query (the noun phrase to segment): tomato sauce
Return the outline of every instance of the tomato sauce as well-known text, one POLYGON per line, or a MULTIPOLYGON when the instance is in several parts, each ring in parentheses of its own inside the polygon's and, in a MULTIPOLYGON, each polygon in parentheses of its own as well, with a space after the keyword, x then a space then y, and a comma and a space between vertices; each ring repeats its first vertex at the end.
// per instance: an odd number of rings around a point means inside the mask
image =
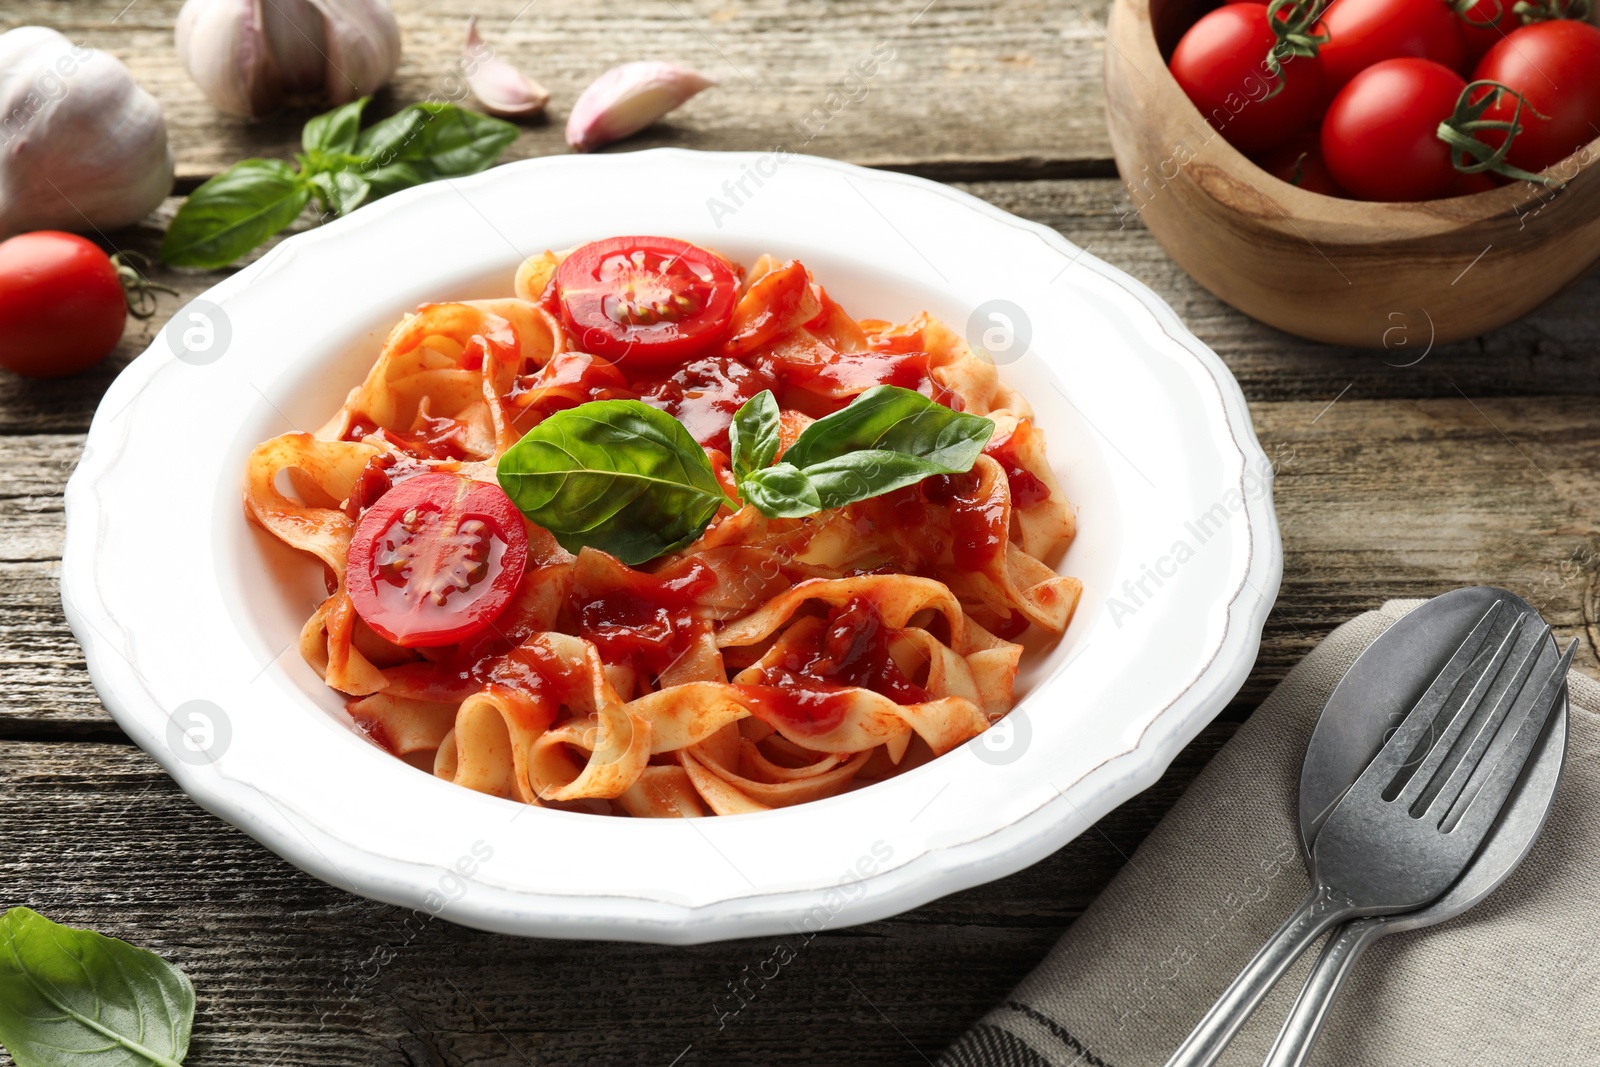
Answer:
POLYGON ((460 461, 469 457, 466 449, 467 427, 453 418, 420 416, 418 428, 405 435, 377 425, 363 417, 353 418, 340 440, 350 442, 359 442, 370 436, 375 436, 386 443, 418 459, 460 461))
POLYGON ((362 514, 395 486, 411 476, 428 472, 429 468, 420 461, 402 453, 386 452, 370 458, 356 478, 342 510, 353 519, 359 519, 362 514))
MULTIPOLYGON (((391 755, 398 756, 400 753, 383 723, 376 719, 363 716, 352 711, 357 729, 373 743, 391 755)), ((347 711, 359 701, 353 700, 347 703, 347 711)))
POLYGON ((711 356, 690 361, 667 378, 637 383, 642 400, 673 415, 685 426, 696 441, 706 448, 729 451, 728 430, 738 409, 747 401, 764 390, 778 390, 779 382, 769 373, 727 356, 711 356))
POLYGON ((927 702, 932 696, 905 673, 891 655, 891 641, 901 631, 888 625, 872 601, 857 596, 831 612, 827 626, 818 629, 812 642, 789 647, 781 659, 761 669, 759 681, 738 687, 762 718, 800 733, 821 734, 839 726, 850 704, 846 688, 865 688, 903 705, 927 702))
POLYGON ((540 418, 595 400, 630 398, 634 396, 620 370, 608 360, 583 352, 568 351, 557 354, 534 374, 520 377, 503 399, 514 409, 521 409, 516 422, 532 424, 527 417, 534 414, 540 418))
POLYGON ((953 561, 957 567, 967 570, 984 570, 1003 549, 1008 535, 1008 516, 1004 502, 981 492, 981 478, 974 472, 930 477, 922 483, 924 496, 929 502, 947 507, 953 561))
POLYGON ((607 568, 579 568, 568 602, 576 621, 579 635, 593 643, 608 663, 632 662, 655 676, 666 670, 687 648, 700 625, 709 625, 696 615, 697 602, 717 581, 714 571, 693 559, 667 577, 633 570, 619 563, 607 568))
POLYGON ((1009 434, 991 440, 985 449, 985 454, 996 460, 1006 473, 1013 507, 1027 508, 1049 499, 1051 490, 1043 481, 1022 465, 1018 456, 1018 450, 1034 432, 1031 422, 1021 421, 1009 434))
POLYGON ((918 392, 953 410, 962 410, 963 404, 960 397, 937 383, 931 376, 928 353, 922 352, 891 354, 872 352, 837 352, 827 361, 782 364, 784 378, 791 385, 838 399, 838 407, 842 408, 857 395, 877 385, 896 386, 918 392))

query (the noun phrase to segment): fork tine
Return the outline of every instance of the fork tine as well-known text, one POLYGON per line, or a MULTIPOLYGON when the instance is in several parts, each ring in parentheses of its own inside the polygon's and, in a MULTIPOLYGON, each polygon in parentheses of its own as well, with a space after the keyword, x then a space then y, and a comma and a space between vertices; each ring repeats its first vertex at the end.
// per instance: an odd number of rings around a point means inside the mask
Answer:
POLYGON ((1550 647, 1550 626, 1540 626, 1536 640, 1524 655, 1505 686, 1496 685, 1499 690, 1493 706, 1442 786, 1430 798, 1425 791, 1420 793, 1413 815, 1441 820, 1463 792, 1468 781, 1483 761, 1495 740, 1505 735, 1503 728, 1537 665, 1543 661, 1550 647))
POLYGON ((1554 707, 1560 698, 1578 642, 1574 639, 1558 662, 1541 677, 1535 695, 1529 699, 1525 688, 1507 721, 1517 717, 1517 710, 1527 709, 1515 728, 1516 732, 1511 742, 1489 769, 1481 768, 1468 783, 1464 793, 1466 806, 1455 825, 1445 832, 1461 839, 1462 847, 1477 848, 1493 823, 1522 772, 1554 707))
POLYGON ((1457 685, 1492 632, 1499 628, 1505 602, 1497 600, 1486 611, 1395 732, 1369 764, 1350 791, 1373 789, 1381 792, 1394 778, 1447 702, 1457 685))
MULTIPOLYGON (((1463 680, 1472 686, 1448 713, 1449 717, 1434 739, 1420 764, 1415 768, 1398 793, 1397 798, 1402 805, 1409 808, 1437 775, 1459 738, 1482 704, 1514 651, 1528 615, 1524 612, 1501 638, 1491 655, 1479 658, 1463 680)), ((1459 684, 1450 696, 1454 697, 1460 688, 1459 684)))

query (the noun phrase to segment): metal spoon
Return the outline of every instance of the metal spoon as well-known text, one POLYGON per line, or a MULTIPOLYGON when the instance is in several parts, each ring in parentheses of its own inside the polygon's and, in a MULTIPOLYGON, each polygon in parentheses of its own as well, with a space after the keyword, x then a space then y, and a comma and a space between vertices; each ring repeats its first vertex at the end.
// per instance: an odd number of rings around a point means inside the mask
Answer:
MULTIPOLYGON (((1299 810, 1303 843, 1309 851, 1324 820, 1404 715, 1400 709, 1410 707, 1474 623, 1496 599, 1508 600, 1510 608, 1532 612, 1533 608, 1514 594, 1491 587, 1472 587, 1440 595, 1396 622, 1357 659, 1333 692, 1313 732, 1302 773, 1299 810)), ((1568 710, 1564 692, 1517 788, 1507 800, 1499 820, 1462 876, 1442 897, 1420 911, 1358 919, 1336 929, 1323 950, 1266 1061, 1268 1067, 1299 1067, 1304 1064, 1335 996, 1361 952, 1383 935, 1429 926, 1460 915, 1493 891, 1520 863, 1541 831, 1560 777, 1565 754, 1568 710)))
POLYGON ((1531 623, 1536 614, 1510 612, 1499 599, 1482 616, 1365 769, 1334 806, 1314 838, 1308 864, 1310 891, 1239 973, 1168 1060, 1167 1067, 1209 1067, 1267 993, 1304 950, 1326 932, 1356 918, 1418 911, 1446 893, 1473 861, 1523 774, 1564 691, 1575 641, 1566 655, 1549 655, 1548 626, 1531 623))

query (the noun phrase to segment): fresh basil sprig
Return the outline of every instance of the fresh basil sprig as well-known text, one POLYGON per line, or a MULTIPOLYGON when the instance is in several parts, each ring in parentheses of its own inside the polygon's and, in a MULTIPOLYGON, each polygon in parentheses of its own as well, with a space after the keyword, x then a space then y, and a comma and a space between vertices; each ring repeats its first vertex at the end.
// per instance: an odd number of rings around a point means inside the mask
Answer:
POLYGON ((362 131, 360 119, 369 98, 365 97, 308 120, 302 132, 302 152, 295 155, 298 166, 279 160, 248 159, 237 164, 201 185, 180 208, 163 239, 160 258, 174 266, 217 268, 228 265, 292 223, 313 198, 323 212, 343 216, 370 201, 416 184, 479 172, 491 165, 519 133, 515 125, 446 103, 424 102, 408 107, 362 131))
POLYGON ((151 952, 91 931, 58 925, 26 908, 13 908, 0 918, 0 1043, 19 1067, 126 1067, 131 1064, 178 1067, 187 1055, 195 1007, 194 988, 182 972, 151 952))
MULTIPOLYGON (((500 458, 496 472, 502 488, 530 520, 547 529, 569 551, 594 546, 633 566, 688 544, 700 536, 727 498, 703 449, 674 417, 639 401, 617 400, 586 403, 545 418, 500 458)), ((862 394, 845 409, 808 425, 777 464, 781 412, 771 391, 762 391, 738 409, 730 429, 731 465, 741 498, 769 517, 801 517, 893 491, 934 475, 970 471, 995 429, 990 419, 954 411, 904 387, 878 386, 862 394)))
MULTIPOLYGON (((784 454, 783 462, 739 478, 740 493, 767 514, 776 515, 750 494, 775 496, 770 506, 781 506, 787 518, 842 506, 914 484, 929 476, 969 471, 994 431, 992 419, 956 412, 910 389, 879 385, 861 394, 847 408, 809 424, 784 454)), ((777 408, 774 402, 759 418, 776 433, 777 408)), ((745 404, 739 415, 762 399, 758 396, 745 404)))

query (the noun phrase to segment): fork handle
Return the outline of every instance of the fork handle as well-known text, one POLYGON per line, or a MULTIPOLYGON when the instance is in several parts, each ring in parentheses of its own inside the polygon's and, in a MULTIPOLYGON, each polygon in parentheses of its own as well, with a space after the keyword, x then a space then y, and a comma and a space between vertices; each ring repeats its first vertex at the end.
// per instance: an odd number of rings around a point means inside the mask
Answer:
POLYGON ((1234 980, 1169 1060, 1166 1067, 1211 1067, 1229 1042, 1289 966, 1326 930, 1350 916, 1352 909, 1347 902, 1337 899, 1326 886, 1316 886, 1296 910, 1270 938, 1234 980))
POLYGON ((1369 945, 1387 932, 1389 921, 1381 916, 1355 919, 1336 930, 1322 950, 1291 1012, 1266 1059, 1264 1067, 1303 1067, 1332 1004, 1355 962, 1369 945))

